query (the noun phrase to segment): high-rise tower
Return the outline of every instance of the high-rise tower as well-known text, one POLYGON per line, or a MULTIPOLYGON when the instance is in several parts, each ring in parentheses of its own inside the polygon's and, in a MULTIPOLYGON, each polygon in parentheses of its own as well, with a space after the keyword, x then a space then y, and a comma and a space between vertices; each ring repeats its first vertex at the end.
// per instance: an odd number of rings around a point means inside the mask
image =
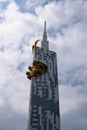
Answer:
POLYGON ((57 56, 56 52, 52 51, 49 50, 49 42, 47 40, 46 23, 45 21, 44 23, 44 30, 43 39, 41 43, 41 48, 39 47, 36 48, 36 56, 35 54, 34 60, 43 62, 44 63, 47 65, 48 69, 47 73, 44 74, 36 79, 33 77, 31 80, 31 89, 30 96, 29 113, 29 117, 27 130, 60 130, 60 120, 59 103, 59 98, 58 83, 57 66, 57 56))

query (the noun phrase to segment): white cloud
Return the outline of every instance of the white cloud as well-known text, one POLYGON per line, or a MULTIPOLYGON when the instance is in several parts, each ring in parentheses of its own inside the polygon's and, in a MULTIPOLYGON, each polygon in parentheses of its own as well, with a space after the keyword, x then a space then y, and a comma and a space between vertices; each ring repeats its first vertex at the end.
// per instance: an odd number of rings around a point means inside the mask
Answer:
MULTIPOLYGON (((35 38, 35 35, 38 35, 34 32, 36 32, 37 29, 38 31, 38 29, 36 25, 37 24, 38 26, 38 22, 35 22, 37 20, 36 16, 33 16, 35 15, 28 13, 30 14, 26 13, 24 14, 19 11, 19 8, 17 4, 13 2, 11 2, 6 10, 2 11, 2 15, 3 13, 2 17, 4 17, 4 19, 2 23, 0 25, 0 41, 1 41, 0 45, 3 49, 4 45, 6 47, 8 45, 12 45, 13 49, 14 48, 20 47, 19 46, 21 43, 24 37, 29 36, 28 40, 30 38, 31 35, 33 39, 33 35, 35 38), (36 23, 35 26, 34 23, 36 23)), ((28 42, 30 41, 26 41, 28 42)))
POLYGON ((44 1, 36 0, 25 0, 27 1, 23 3, 25 3, 25 7, 27 10, 31 10, 34 11, 35 7, 39 6, 43 6, 52 2, 55 2, 57 0, 42 0, 44 1))
POLYGON ((86 97, 87 89, 87 88, 83 88, 82 86, 73 86, 75 87, 65 86, 61 85, 60 87, 59 85, 60 95, 60 108, 61 116, 65 114, 67 114, 73 110, 79 109, 78 108, 78 106, 82 103, 83 103, 87 102, 87 97, 86 99, 87 95, 86 97))
POLYGON ((2 96, 0 96, 0 106, 3 106, 5 103, 4 98, 3 100, 2 96))

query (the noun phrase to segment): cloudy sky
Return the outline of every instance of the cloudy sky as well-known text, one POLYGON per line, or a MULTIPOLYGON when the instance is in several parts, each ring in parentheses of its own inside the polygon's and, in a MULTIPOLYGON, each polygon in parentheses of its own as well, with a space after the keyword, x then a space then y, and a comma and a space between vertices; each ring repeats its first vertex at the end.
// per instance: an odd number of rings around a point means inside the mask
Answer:
MULTIPOLYGON (((33 42, 37 39, 42 39, 43 33, 43 24, 46 19, 47 22, 47 28, 48 38, 50 46, 50 50, 53 50, 57 52, 58 69, 59 83, 60 109, 61 117, 61 130, 87 130, 87 0, 41 0, 43 1, 37 0, 0 0, 0 130, 27 130, 28 110, 29 104, 30 82, 27 78, 25 74, 29 65, 31 65, 33 56, 32 55, 32 46, 33 42)), ((40 47, 40 42, 39 45, 40 47)))

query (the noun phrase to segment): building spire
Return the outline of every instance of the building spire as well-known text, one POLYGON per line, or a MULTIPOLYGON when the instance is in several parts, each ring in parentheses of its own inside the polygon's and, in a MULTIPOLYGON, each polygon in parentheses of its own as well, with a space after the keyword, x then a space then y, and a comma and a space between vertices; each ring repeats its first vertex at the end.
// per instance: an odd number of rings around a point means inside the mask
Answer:
POLYGON ((43 40, 46 41, 47 41, 47 37, 46 28, 46 21, 44 21, 44 29, 43 40))
POLYGON ((48 50, 49 48, 49 41, 48 43, 47 38, 46 25, 46 21, 44 21, 44 30, 42 43, 41 45, 43 49, 48 50))
POLYGON ((44 21, 44 33, 46 33, 46 21, 44 21))

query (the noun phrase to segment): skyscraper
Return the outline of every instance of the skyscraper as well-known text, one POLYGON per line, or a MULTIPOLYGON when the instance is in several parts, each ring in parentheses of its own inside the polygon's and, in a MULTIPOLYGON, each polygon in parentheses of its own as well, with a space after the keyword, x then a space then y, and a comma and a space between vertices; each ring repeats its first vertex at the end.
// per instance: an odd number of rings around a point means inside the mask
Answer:
POLYGON ((36 48, 36 54, 33 60, 38 61, 40 61, 47 65, 48 68, 47 73, 43 74, 44 75, 37 77, 39 78, 32 77, 31 82, 30 102, 29 105, 29 113, 27 130, 60 130, 60 120, 59 103, 59 99, 58 82, 57 64, 57 56, 56 52, 49 50, 49 42, 47 40, 46 23, 45 21, 44 24, 44 30, 43 39, 41 43, 41 48, 39 47, 36 48))

